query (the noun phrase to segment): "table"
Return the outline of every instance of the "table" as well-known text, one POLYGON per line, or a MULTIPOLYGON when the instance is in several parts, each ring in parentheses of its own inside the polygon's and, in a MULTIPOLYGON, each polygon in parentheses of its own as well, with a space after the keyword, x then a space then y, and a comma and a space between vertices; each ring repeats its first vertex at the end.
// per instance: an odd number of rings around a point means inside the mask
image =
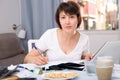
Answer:
MULTIPOLYGON (((39 75, 33 72, 29 72, 31 71, 25 69, 21 69, 19 73, 17 73, 13 74, 19 77, 34 77, 38 79, 36 80, 42 80, 42 79, 41 75, 39 75)), ((75 78, 71 80, 98 80, 97 77, 97 75, 93 75, 91 76, 87 75, 86 71, 76 71, 80 74, 75 78)), ((112 77, 112 80, 120 80, 120 65, 116 65, 115 64, 114 69, 112 77)), ((29 69, 35 69, 35 67, 39 67, 37 65, 33 64, 19 64, 21 65, 28 68, 29 69)), ((59 64, 61 62, 54 62, 50 63, 44 66, 47 66, 55 64, 59 64)))

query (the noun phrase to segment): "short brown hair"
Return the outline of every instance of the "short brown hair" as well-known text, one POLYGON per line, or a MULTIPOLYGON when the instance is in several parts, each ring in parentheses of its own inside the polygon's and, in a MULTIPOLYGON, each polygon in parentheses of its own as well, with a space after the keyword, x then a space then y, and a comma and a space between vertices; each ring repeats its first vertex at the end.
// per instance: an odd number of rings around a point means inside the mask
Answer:
POLYGON ((60 3, 60 4, 57 9, 55 18, 56 20, 57 25, 58 23, 59 28, 62 28, 59 20, 59 15, 61 11, 63 11, 68 14, 73 15, 74 13, 77 17, 78 21, 77 28, 80 26, 81 22, 81 18, 80 9, 78 4, 72 1, 67 1, 69 2, 64 2, 60 3))

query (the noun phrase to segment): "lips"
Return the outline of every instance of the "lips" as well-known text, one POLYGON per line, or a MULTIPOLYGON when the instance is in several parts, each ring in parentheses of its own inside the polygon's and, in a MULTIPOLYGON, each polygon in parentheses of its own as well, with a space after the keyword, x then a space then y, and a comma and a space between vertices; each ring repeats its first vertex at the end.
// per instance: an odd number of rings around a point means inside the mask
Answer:
POLYGON ((68 29, 72 27, 73 26, 65 26, 65 28, 69 28, 68 29))

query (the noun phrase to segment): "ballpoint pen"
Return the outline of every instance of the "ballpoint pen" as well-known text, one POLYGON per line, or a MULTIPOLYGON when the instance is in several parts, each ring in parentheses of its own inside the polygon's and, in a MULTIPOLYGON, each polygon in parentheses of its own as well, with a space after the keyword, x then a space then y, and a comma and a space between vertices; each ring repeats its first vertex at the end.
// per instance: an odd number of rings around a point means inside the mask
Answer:
POLYGON ((39 50, 35 45, 35 43, 33 47, 33 48, 38 51, 39 54, 43 56, 46 56, 46 51, 48 50, 43 51, 45 52, 40 52, 39 50))
POLYGON ((42 54, 39 50, 35 45, 35 43, 33 47, 36 51, 37 49, 37 52, 41 55, 42 54))

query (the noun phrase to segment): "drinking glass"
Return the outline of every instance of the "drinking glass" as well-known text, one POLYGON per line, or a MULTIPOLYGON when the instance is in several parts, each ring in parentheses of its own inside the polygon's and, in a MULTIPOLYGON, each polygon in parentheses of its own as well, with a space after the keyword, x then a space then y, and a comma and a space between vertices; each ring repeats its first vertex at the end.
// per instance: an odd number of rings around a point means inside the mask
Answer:
POLYGON ((88 62, 86 65, 86 69, 87 75, 91 76, 96 75, 96 68, 94 63, 88 62))
POLYGON ((96 71, 98 78, 98 80, 111 80, 112 73, 113 67, 114 63, 113 65, 113 60, 111 56, 101 56, 103 57, 98 57, 95 64, 96 64, 96 71))

